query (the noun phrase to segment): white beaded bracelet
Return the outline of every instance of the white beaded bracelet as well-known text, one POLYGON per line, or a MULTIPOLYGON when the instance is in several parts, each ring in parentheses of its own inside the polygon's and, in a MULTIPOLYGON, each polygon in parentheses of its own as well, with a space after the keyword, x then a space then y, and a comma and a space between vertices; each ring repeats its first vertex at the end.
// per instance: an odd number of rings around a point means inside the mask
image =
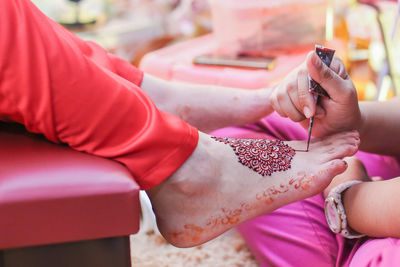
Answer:
POLYGON ((348 227, 346 214, 342 202, 342 193, 350 187, 356 184, 362 183, 360 181, 350 181, 340 184, 331 190, 328 196, 325 200, 325 214, 327 221, 330 228, 333 232, 341 235, 349 239, 359 238, 365 236, 364 234, 360 234, 350 230, 348 227))

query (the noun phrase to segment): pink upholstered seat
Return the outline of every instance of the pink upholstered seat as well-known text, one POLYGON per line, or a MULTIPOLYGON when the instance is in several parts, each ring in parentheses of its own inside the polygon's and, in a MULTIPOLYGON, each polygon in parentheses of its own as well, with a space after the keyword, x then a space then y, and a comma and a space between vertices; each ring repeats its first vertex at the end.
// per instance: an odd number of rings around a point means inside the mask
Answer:
POLYGON ((0 130, 0 250, 5 249, 47 244, 86 240, 108 237, 127 236, 138 231, 139 225, 139 188, 125 167, 113 161, 74 151, 67 147, 53 144, 40 138, 29 136, 25 134, 5 132, 0 130))

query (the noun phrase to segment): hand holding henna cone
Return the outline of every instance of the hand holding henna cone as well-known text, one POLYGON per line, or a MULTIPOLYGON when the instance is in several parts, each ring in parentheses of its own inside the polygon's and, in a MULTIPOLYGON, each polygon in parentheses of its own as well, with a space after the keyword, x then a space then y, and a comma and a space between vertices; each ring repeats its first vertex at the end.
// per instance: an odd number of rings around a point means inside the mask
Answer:
MULTIPOLYGON (((324 63, 325 64, 329 67, 332 61, 335 51, 334 49, 327 48, 322 46, 316 45, 315 47, 315 51, 316 53, 324 63)), ((316 82, 309 76, 309 90, 314 96, 315 102, 317 105, 319 96, 324 96, 329 98, 329 94, 321 87, 321 85, 316 82)), ((309 147, 311 136, 315 115, 310 119, 309 127, 308 131, 307 146, 306 150, 297 150, 303 152, 307 152, 309 151, 309 147)))

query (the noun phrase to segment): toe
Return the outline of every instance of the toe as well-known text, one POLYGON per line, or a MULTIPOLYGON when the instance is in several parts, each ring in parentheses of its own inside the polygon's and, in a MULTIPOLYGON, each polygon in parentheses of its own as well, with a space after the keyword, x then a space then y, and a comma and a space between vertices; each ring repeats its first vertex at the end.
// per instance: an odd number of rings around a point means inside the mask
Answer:
POLYGON ((319 170, 317 173, 320 180, 324 187, 326 187, 336 175, 338 175, 344 172, 347 168, 347 163, 343 160, 339 159, 335 159, 333 160, 328 162, 321 165, 319 170))
POLYGON ((313 152, 321 153, 321 158, 322 162, 353 155, 357 150, 360 144, 360 140, 357 132, 353 131, 341 133, 326 137, 315 139, 312 147, 311 148, 313 152))
POLYGON ((353 156, 358 150, 358 145, 355 143, 341 143, 343 144, 338 144, 337 146, 330 148, 330 150, 326 153, 324 154, 326 158, 327 162, 328 161, 335 159, 341 159, 345 157, 353 156))

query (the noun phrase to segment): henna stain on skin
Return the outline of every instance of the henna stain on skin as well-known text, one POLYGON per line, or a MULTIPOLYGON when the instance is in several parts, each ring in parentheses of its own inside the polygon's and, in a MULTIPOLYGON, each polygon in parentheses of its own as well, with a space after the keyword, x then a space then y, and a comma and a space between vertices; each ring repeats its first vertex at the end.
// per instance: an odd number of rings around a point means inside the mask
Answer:
POLYGON ((241 221, 240 216, 244 210, 248 210, 252 207, 248 204, 242 202, 240 208, 234 209, 235 210, 225 208, 221 208, 222 215, 214 216, 207 220, 206 227, 202 227, 194 224, 184 224, 184 231, 174 232, 169 233, 173 238, 175 240, 182 242, 196 242, 200 240, 203 235, 213 234, 215 228, 228 225, 232 227, 236 225, 241 221))
MULTIPOLYGON (((317 177, 313 174, 308 175, 306 172, 301 171, 297 173, 297 178, 291 178, 287 184, 281 184, 278 186, 272 186, 260 192, 255 195, 255 202, 251 204, 242 202, 239 207, 235 209, 221 208, 221 212, 222 214, 210 217, 206 222, 204 227, 193 224, 184 224, 184 230, 170 233, 174 240, 182 242, 197 242, 203 239, 204 236, 210 236, 216 232, 216 228, 222 227, 226 228, 226 226, 232 227, 241 222, 241 216, 246 212, 259 209, 264 205, 271 205, 275 200, 278 195, 288 193, 291 189, 296 190, 306 190, 310 189, 312 181, 317 177)), ((324 175, 328 170, 323 170, 318 172, 318 175, 324 175)))
POLYGON ((178 240, 182 242, 198 242, 201 238, 206 229, 203 228, 199 226, 192 224, 185 224, 184 226, 184 230, 179 232, 174 232, 170 233, 174 240, 178 240))
POLYGON ((328 172, 328 170, 321 170, 318 172, 318 176, 323 176, 327 174, 328 172))
POLYGON ((238 162, 263 176, 271 176, 275 172, 285 171, 291 168, 291 162, 295 154, 295 150, 281 141, 277 140, 251 139, 236 139, 230 138, 210 137, 215 140, 222 143, 230 145, 230 146, 238 158, 238 162))
POLYGON ((314 174, 308 175, 304 172, 298 172, 297 175, 299 177, 290 179, 288 185, 280 184, 278 188, 277 187, 273 186, 261 192, 256 194, 256 200, 261 201, 268 205, 272 204, 274 201, 274 197, 275 197, 280 194, 282 194, 288 192, 291 188, 297 190, 301 189, 302 190, 308 190, 311 186, 312 181, 317 177, 314 174))
POLYGON ((257 193, 256 195, 256 199, 260 201, 261 199, 265 204, 269 205, 273 203, 274 201, 274 196, 280 194, 285 193, 289 191, 289 186, 287 185, 280 184, 278 189, 274 186, 271 187, 260 193, 257 193))
POLYGON ((291 185, 296 189, 308 190, 311 186, 311 182, 315 179, 315 175, 311 174, 312 175, 308 175, 304 172, 298 172, 298 178, 296 179, 292 179, 289 181, 289 185, 291 185))

